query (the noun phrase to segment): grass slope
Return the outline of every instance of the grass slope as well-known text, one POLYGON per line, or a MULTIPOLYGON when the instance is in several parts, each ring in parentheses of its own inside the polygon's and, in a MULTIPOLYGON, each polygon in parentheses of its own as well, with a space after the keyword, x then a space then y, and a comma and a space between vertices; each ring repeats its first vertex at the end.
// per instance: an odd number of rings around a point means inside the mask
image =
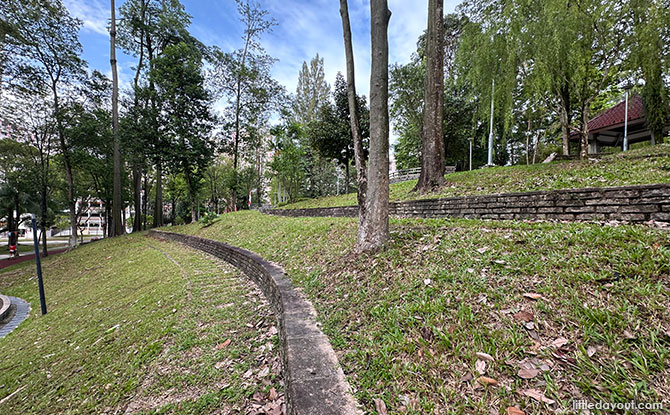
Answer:
POLYGON ((17 391, 15 395, 0 405, 0 414, 99 414, 110 413, 165 414, 246 413, 256 404, 261 405, 271 387, 279 388, 279 361, 274 320, 259 291, 231 267, 175 244, 160 242, 141 235, 131 235, 83 246, 69 253, 49 258, 44 262, 45 287, 49 310, 46 316, 39 316, 39 303, 32 266, 24 265, 0 274, 0 292, 29 300, 33 309, 30 317, 8 336, 0 340, 0 401, 17 391))
MULTIPOLYGON (((438 192, 422 195, 411 192, 416 184, 416 180, 398 183, 390 186, 390 197, 392 201, 398 201, 422 198, 433 198, 501 193, 577 188, 618 186, 644 184, 670 183, 670 145, 660 145, 653 147, 647 147, 625 153, 619 153, 585 161, 563 161, 546 164, 523 165, 489 168, 455 173, 447 175, 447 185, 438 192)), ((306 208, 356 205, 356 193, 308 200, 287 205, 281 208, 306 208)))
POLYGON ((301 286, 313 303, 361 403, 369 413, 376 413, 374 399, 384 399, 390 413, 421 414, 503 414, 509 406, 518 406, 527 414, 565 413, 576 399, 602 400, 608 402, 658 402, 670 396, 670 316, 666 310, 670 299, 670 233, 640 226, 609 227, 596 224, 563 224, 471 221, 463 220, 392 220, 392 239, 386 248, 377 254, 356 256, 350 252, 355 240, 356 220, 341 218, 281 218, 250 212, 228 214, 210 228, 191 225, 171 229, 215 239, 253 250, 268 259, 282 264, 296 285, 301 286), (498 381, 498 386, 482 386, 477 380, 482 374, 498 381), (476 353, 488 353, 495 361, 482 360, 476 353), (527 395, 556 402, 549 405, 527 395))

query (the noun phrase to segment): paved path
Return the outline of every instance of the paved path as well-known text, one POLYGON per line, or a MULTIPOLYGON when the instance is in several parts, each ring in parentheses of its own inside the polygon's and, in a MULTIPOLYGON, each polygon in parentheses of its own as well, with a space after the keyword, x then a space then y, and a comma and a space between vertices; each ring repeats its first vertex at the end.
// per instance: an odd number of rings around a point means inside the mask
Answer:
MULTIPOLYGON (((33 252, 32 254, 26 254, 22 255, 17 258, 8 259, 6 255, 0 256, 0 269, 8 267, 12 265, 31 260, 34 260, 35 256, 33 252)), ((56 254, 64 252, 68 249, 66 248, 61 248, 57 249, 49 249, 49 256, 56 254)))
POLYGON ((31 310, 30 304, 22 299, 15 297, 9 297, 12 305, 16 307, 14 315, 8 323, 4 326, 0 327, 0 338, 4 337, 10 333, 22 322, 27 318, 31 310))

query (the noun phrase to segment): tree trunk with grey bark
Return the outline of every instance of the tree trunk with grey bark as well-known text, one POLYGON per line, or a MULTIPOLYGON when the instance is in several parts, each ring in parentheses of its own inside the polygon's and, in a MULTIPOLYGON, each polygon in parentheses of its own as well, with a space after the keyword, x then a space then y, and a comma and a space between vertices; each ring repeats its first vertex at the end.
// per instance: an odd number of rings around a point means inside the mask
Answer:
POLYGON ((115 5, 115 0, 111 0, 110 46, 110 62, 112 70, 112 127, 114 140, 113 145, 113 190, 112 213, 112 236, 118 236, 124 234, 124 227, 121 216, 122 207, 121 186, 121 161, 119 131, 118 106, 118 92, 119 86, 115 46, 116 36, 115 5))
POLYGON ((359 228, 358 237, 358 244, 359 250, 364 240, 363 235, 364 223, 366 223, 367 174, 366 170, 367 168, 363 146, 361 128, 359 122, 357 103, 357 97, 355 85, 355 66, 350 23, 347 0, 340 0, 340 11, 342 22, 346 61, 347 81, 347 91, 350 114, 350 123, 352 132, 358 187, 357 199, 358 203, 359 228))
POLYGON ((443 133, 444 77, 444 19, 443 14, 444 0, 428 0, 428 21, 426 45, 427 49, 426 58, 426 72, 424 86, 424 106, 421 163, 421 171, 419 179, 414 190, 423 193, 431 191, 444 185, 445 161, 445 154, 443 133))
POLYGON ((371 251, 379 248, 385 244, 389 238, 389 120, 388 97, 388 26, 391 13, 388 8, 387 0, 371 0, 371 47, 372 51, 370 93, 370 141, 367 192, 365 205, 366 209, 365 219, 359 228, 358 242, 358 251, 371 251))

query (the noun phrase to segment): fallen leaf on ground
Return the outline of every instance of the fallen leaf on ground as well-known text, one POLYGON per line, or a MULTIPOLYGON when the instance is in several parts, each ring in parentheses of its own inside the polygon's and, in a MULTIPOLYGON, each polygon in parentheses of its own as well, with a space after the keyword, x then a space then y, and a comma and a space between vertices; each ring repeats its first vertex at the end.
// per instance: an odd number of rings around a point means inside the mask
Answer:
POLYGON ((527 396, 540 402, 546 403, 550 405, 554 403, 555 403, 555 401, 546 397, 542 392, 536 389, 525 389, 527 390, 522 390, 519 392, 523 395, 527 396))
POLYGON ((552 342, 551 346, 557 348, 559 348, 570 342, 568 340, 562 337, 559 337, 552 342))
POLYGON ((542 298, 544 297, 540 294, 536 293, 524 293, 523 296, 530 299, 537 300, 542 298))
POLYGON ((229 338, 222 343, 217 346, 217 350, 220 350, 230 345, 231 341, 229 338))
POLYGON ((490 249, 488 246, 484 246, 486 247, 478 248, 477 250, 480 254, 484 254, 486 252, 490 249))
POLYGON ((487 377, 483 376, 480 376, 477 380, 480 384, 485 385, 490 385, 494 386, 498 384, 498 381, 492 378, 487 377))
POLYGON ((481 375, 485 374, 486 372, 486 362, 482 360, 477 360, 475 367, 476 371, 481 375))
POLYGON ((430 280, 432 279, 424 279, 424 283, 426 286, 430 285, 432 281, 430 280))
POLYGON ((525 415, 525 413, 523 411, 516 407, 508 407, 506 411, 507 411, 507 415, 525 415))
POLYGON ((596 352, 596 348, 593 346, 588 346, 587 351, 587 355, 588 357, 592 357, 596 352))
POLYGON ((536 377, 539 373, 539 370, 535 369, 520 369, 517 374, 520 377, 524 379, 532 379, 536 377))
POLYGON ((269 392, 268 399, 271 401, 273 401, 277 399, 278 398, 278 394, 275 388, 271 388, 269 392))
POLYGON ((521 310, 512 316, 518 321, 529 322, 533 320, 534 319, 534 315, 526 311, 521 310))
POLYGON ((486 353, 482 352, 477 352, 476 355, 479 358, 483 360, 488 360, 486 361, 494 362, 494 358, 490 355, 486 353))
POLYGON ((373 399, 376 409, 379 415, 388 415, 388 414, 385 402, 382 399, 376 398, 373 399))

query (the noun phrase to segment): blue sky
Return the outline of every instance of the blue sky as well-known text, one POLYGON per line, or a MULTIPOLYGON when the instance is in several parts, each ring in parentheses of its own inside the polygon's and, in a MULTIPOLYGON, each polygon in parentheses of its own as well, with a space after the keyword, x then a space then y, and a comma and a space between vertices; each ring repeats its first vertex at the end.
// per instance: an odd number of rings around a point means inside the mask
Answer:
MULTIPOLYGON (((332 85, 338 71, 345 72, 345 65, 339 5, 338 0, 259 0, 260 4, 277 20, 278 26, 262 40, 263 45, 271 56, 279 59, 273 70, 273 76, 293 94, 296 88, 298 73, 304 61, 308 61, 318 53, 324 58, 327 81, 332 85)), ((217 45, 225 51, 230 51, 241 47, 242 26, 239 22, 234 0, 182 0, 187 12, 193 16, 191 33, 206 44, 217 45)), ((109 60, 109 35, 106 28, 109 17, 109 1, 99 0, 63 0, 72 14, 83 21, 80 38, 84 51, 84 57, 92 69, 97 69, 106 74, 111 74, 109 60)), ((427 14, 427 0, 389 0, 389 7, 393 13, 389 28, 390 62, 406 63, 415 49, 418 36, 425 30, 427 14)), ((349 4, 356 59, 357 92, 367 95, 369 88, 370 50, 369 0, 349 0, 349 4)), ((122 85, 129 85, 135 59, 117 51, 122 85)), ((455 9, 459 1, 445 0, 445 12, 449 13, 455 9)), ((124 0, 117 0, 118 8, 124 0)))

